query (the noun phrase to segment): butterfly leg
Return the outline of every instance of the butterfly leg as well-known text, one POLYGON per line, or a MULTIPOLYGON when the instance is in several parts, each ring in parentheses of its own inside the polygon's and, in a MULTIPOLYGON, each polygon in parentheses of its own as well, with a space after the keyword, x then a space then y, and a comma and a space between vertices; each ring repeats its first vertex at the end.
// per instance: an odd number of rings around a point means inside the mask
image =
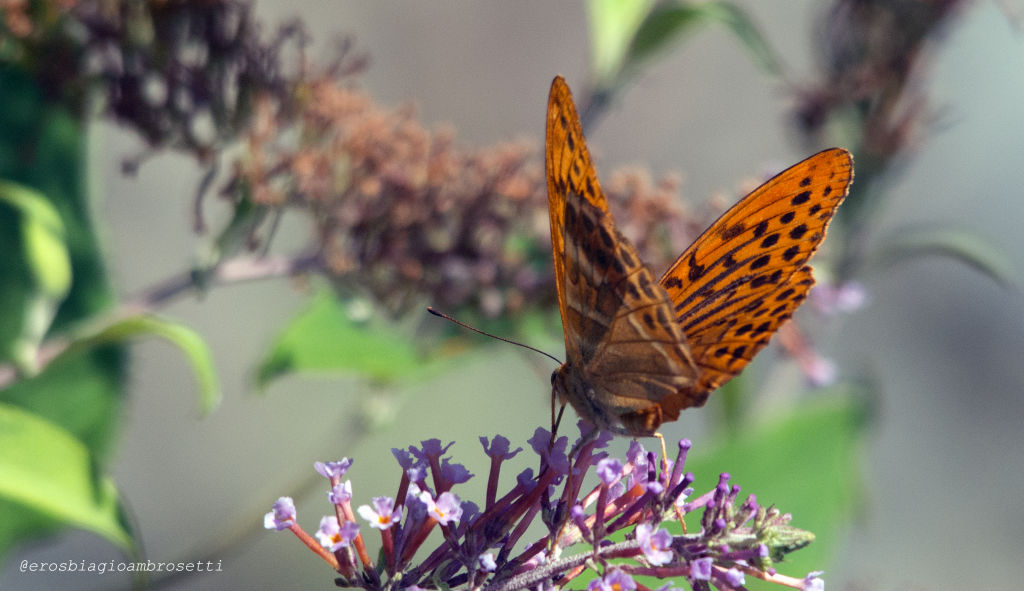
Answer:
POLYGON ((553 446, 557 438, 557 432, 564 414, 565 404, 562 404, 557 413, 557 417, 555 408, 556 404, 556 395, 552 392, 551 403, 551 446, 553 446))

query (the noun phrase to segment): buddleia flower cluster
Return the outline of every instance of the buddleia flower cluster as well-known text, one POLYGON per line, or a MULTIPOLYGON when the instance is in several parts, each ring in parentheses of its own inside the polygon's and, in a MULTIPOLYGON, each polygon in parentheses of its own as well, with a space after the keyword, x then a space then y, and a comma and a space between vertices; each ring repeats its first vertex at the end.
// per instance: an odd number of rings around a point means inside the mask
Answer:
POLYGON ((312 536, 298 524, 295 505, 290 497, 279 498, 265 517, 265 528, 291 531, 336 571, 335 585, 376 591, 406 589, 484 589, 495 591, 562 589, 579 577, 578 585, 589 578, 588 591, 648 589, 633 577, 642 576, 661 579, 663 591, 674 588, 742 590, 748 576, 803 590, 824 590, 819 571, 798 579, 778 573, 773 565, 786 554, 812 542, 814 535, 789 525, 792 516, 759 504, 752 494, 740 503, 739 489, 724 472, 710 490, 696 495, 693 474, 682 471, 691 441, 680 440, 674 461, 662 458, 633 441, 623 461, 602 451, 612 436, 583 437, 568 454, 568 437, 553 439, 550 432, 540 427, 527 443, 540 460, 538 470, 526 469, 518 474, 510 491, 498 495, 503 463, 522 452, 501 435, 479 439, 490 461, 485 497, 480 505, 461 498, 456 488, 474 476, 445 453, 453 446, 432 438, 406 450, 393 449, 402 474, 394 496, 374 496, 370 502, 356 506, 352 481, 342 479, 353 461, 316 462, 315 469, 330 482, 327 498, 334 508, 312 536), (689 514, 700 515, 699 531, 679 534, 681 521, 689 514), (369 536, 380 538, 378 556, 371 556, 369 536))

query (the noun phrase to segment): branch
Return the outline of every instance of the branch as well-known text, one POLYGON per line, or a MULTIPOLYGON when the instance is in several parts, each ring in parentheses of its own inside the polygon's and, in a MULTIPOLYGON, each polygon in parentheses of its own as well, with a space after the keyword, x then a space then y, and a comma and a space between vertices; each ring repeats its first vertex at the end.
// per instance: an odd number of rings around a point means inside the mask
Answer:
MULTIPOLYGON (((549 579, 555 575, 584 564, 595 557, 595 552, 585 552, 555 561, 488 586, 482 591, 512 591, 531 588, 540 583, 549 579)), ((640 546, 638 541, 634 539, 597 548, 596 557, 613 557, 640 550, 640 546)), ((691 535, 675 536, 675 540, 696 540, 700 538, 700 534, 689 534, 691 535)))
MULTIPOLYGON (((165 279, 143 290, 110 311, 101 313, 81 326, 46 340, 39 348, 36 358, 38 370, 42 371, 77 342, 75 335, 92 334, 105 327, 130 317, 153 313, 189 291, 207 289, 215 285, 225 285, 295 275, 320 268, 320 257, 314 254, 295 257, 239 257, 226 260, 201 278, 195 271, 184 272, 165 279)), ((14 364, 0 364, 0 390, 10 386, 24 376, 14 364)))

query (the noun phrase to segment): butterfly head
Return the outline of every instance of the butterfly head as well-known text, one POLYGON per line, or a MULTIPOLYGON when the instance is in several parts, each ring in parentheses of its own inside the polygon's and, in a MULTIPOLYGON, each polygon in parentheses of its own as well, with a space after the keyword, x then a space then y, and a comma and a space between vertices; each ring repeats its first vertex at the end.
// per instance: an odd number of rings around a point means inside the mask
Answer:
POLYGON ((562 406, 569 404, 575 409, 580 418, 602 430, 613 430, 613 418, 609 415, 597 404, 593 402, 596 397, 594 387, 578 369, 570 362, 565 362, 552 373, 551 380, 553 397, 562 406))

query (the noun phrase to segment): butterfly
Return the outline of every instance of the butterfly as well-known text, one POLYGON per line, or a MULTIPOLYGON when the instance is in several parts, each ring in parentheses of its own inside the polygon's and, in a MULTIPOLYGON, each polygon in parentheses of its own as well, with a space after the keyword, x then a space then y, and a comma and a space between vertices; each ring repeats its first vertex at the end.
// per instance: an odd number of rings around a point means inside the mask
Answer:
POLYGON ((852 156, 840 147, 822 151, 776 175, 730 208, 688 247, 659 280, 642 261, 635 248, 616 228, 587 149, 577 111, 564 78, 554 78, 548 101, 545 157, 554 268, 567 360, 552 373, 553 399, 572 406, 582 419, 602 430, 636 437, 654 435, 661 423, 677 419, 681 410, 704 405, 710 393, 738 374, 804 300, 815 281, 807 262, 824 238, 829 221, 848 192, 853 177, 852 156))

